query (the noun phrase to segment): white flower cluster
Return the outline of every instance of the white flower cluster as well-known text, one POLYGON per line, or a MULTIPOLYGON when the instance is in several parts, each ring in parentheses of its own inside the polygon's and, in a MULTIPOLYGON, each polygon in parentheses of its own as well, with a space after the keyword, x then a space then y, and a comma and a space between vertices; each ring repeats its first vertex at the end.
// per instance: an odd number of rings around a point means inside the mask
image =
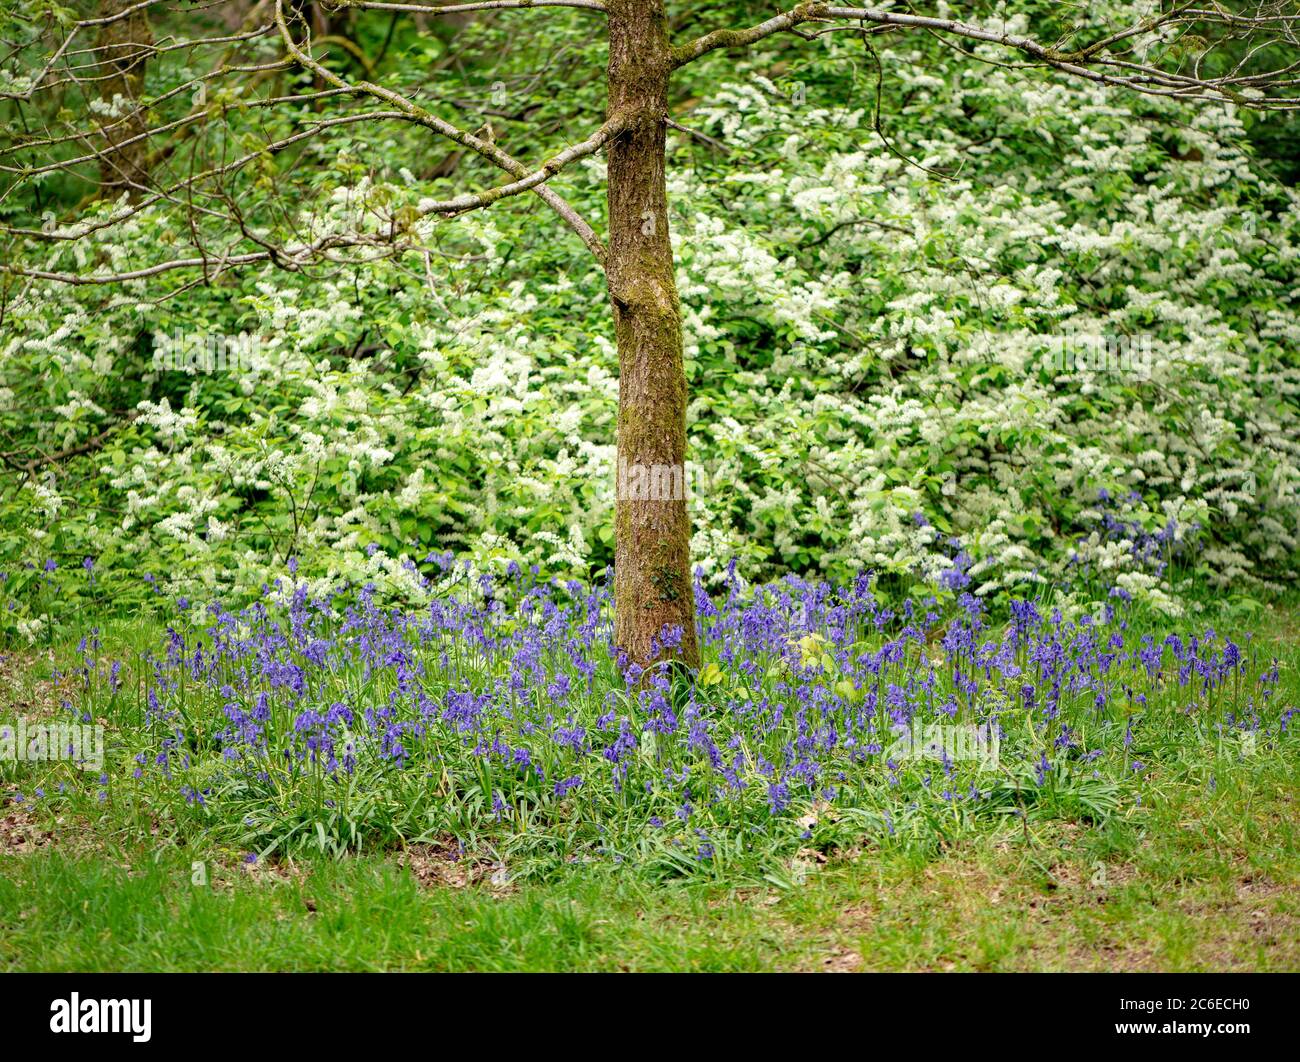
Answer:
MULTIPOLYGON (((754 578, 785 568, 843 574, 863 566, 987 594, 1058 586, 1058 601, 1113 586, 1162 609, 1179 607, 1179 570, 1219 585, 1279 585, 1300 551, 1300 317, 1293 302, 1300 251, 1300 199, 1252 165, 1238 115, 1123 94, 933 48, 879 52, 902 108, 881 117, 889 145, 875 132, 873 76, 835 99, 826 87, 861 60, 861 43, 832 35, 802 82, 756 74, 723 87, 693 109, 688 121, 731 149, 727 168, 698 167, 684 148, 670 165, 671 218, 684 323, 695 562, 714 577, 734 558, 754 578), (1084 339, 1141 360, 1060 357, 1084 339)), ((267 268, 213 309, 261 338, 238 377, 186 377, 184 389, 140 402, 129 434, 97 455, 113 516, 76 526, 80 547, 167 569, 178 587, 210 584, 214 558, 253 588, 288 556, 312 556, 328 578, 380 578, 413 589, 409 560, 449 549, 486 567, 536 563, 550 574, 581 573, 612 556, 618 365, 602 276, 520 200, 443 225, 430 217, 412 226, 430 252, 306 280, 267 268)), ((42 443, 55 450, 86 438, 108 408, 102 381, 127 373, 142 315, 155 313, 136 290, 112 296, 33 287, 10 307, 0 411, 43 401, 42 443)), ((379 173, 340 186, 300 219, 303 243, 337 232, 366 232, 430 195, 408 172, 391 184, 379 173)), ((119 268, 163 232, 146 220, 49 252, 55 264, 119 268)), ((58 483, 21 491, 23 521, 36 532, 74 508, 58 483)), ((589 158, 564 177, 588 210, 599 210, 603 162, 589 158)))

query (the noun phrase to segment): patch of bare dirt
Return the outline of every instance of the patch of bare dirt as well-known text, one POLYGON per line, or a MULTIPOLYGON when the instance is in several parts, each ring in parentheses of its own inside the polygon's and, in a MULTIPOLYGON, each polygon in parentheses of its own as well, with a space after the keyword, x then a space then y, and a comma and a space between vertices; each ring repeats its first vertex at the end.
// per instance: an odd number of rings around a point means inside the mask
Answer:
POLYGON ((1108 902, 1113 890, 1131 883, 1136 877, 1136 870, 1131 864, 1106 863, 1098 861, 1089 865, 1077 862, 1061 862, 1050 868, 1047 886, 1049 893, 1060 892, 1073 900, 1089 899, 1098 903, 1108 902))
POLYGON ((861 970, 863 961, 862 956, 852 949, 840 946, 834 946, 822 959, 822 971, 829 973, 852 973, 861 970))
POLYGON ((0 799, 0 851, 7 855, 25 855, 51 848, 56 842, 52 831, 43 827, 24 803, 13 803, 10 794, 4 794, 0 799))
POLYGON ((0 855, 26 855, 58 849, 67 854, 81 854, 102 851, 103 841, 90 824, 62 815, 54 816, 32 801, 33 790, 28 788, 20 789, 13 785, 0 790, 0 855), (21 801, 15 800, 21 791, 27 798, 21 801))
POLYGON ((16 717, 21 715, 32 721, 49 719, 65 714, 63 702, 71 698, 75 681, 68 675, 56 681, 46 677, 53 671, 53 652, 46 650, 22 652, 11 651, 0 653, 0 724, 13 722, 16 717))
MULTIPOLYGON (((57 682, 40 676, 49 674, 53 667, 53 653, 47 651, 0 652, 0 728, 5 728, 11 739, 20 717, 32 722, 43 721, 67 715, 62 703, 69 697, 71 679, 65 677, 57 682)), ((9 854, 25 854, 54 846, 55 834, 40 824, 34 807, 30 802, 31 790, 12 785, 0 788, 0 851, 9 854), (25 794, 27 799, 17 801, 18 794, 25 794)))
POLYGON ((258 860, 254 862, 242 861, 238 864, 239 871, 254 880, 288 882, 297 882, 305 879, 306 873, 301 866, 291 861, 273 860, 258 860))
POLYGON ((192 866, 196 874, 201 872, 202 878, 195 883, 207 883, 215 890, 220 891, 233 888, 237 880, 245 878, 265 884, 284 883, 299 883, 306 880, 307 874, 304 868, 290 859, 259 859, 250 861, 245 857, 236 858, 232 853, 196 861, 192 866))
POLYGON ((402 850, 398 862, 413 873, 420 885, 427 888, 462 888, 481 885, 494 895, 506 895, 516 890, 507 869, 502 865, 461 852, 453 840, 448 839, 426 844, 412 845, 402 850))
MULTIPOLYGON (((1127 973, 1150 972, 1164 972, 1156 960, 1155 952, 1141 944, 1106 941, 1087 946, 1072 944, 1065 948, 1060 968, 1074 972, 1118 972, 1127 973)), ((1030 969, 1042 968, 1031 964, 1030 969)))
POLYGON ((1198 958, 1203 955, 1207 968, 1218 970, 1253 970, 1262 952, 1276 968, 1300 972, 1300 902, 1295 885, 1285 885, 1253 873, 1246 873, 1235 883, 1232 895, 1204 899, 1193 896, 1182 896, 1177 901, 1178 908, 1201 927, 1198 958))

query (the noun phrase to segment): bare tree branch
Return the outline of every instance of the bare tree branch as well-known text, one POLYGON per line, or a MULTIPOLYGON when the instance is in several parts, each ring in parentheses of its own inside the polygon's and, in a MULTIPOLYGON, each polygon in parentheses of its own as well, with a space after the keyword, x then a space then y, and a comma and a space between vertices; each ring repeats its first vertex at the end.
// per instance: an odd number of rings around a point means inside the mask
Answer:
MULTIPOLYGON (((282 0, 275 0, 275 20, 288 50, 302 65, 311 70, 326 83, 361 94, 368 94, 397 108, 416 122, 475 152, 523 182, 534 177, 523 164, 493 144, 458 128, 418 106, 400 94, 368 81, 350 84, 330 71, 299 48, 289 30, 284 16, 282 0)), ((575 232, 603 265, 605 260, 605 249, 595 232, 570 204, 542 182, 559 171, 557 167, 541 178, 508 193, 482 193, 484 205, 506 194, 516 194, 521 191, 532 190, 575 232)), ((572 157, 581 157, 599 148, 609 136, 607 132, 590 150, 572 157)))
POLYGON ((338 10, 350 8, 415 13, 439 16, 482 11, 552 7, 564 7, 603 12, 607 9, 600 0, 479 0, 475 2, 434 6, 430 5, 378 2, 370 0, 338 0, 328 6, 338 10))
POLYGON ((680 67, 716 50, 747 47, 777 33, 796 32, 799 25, 849 20, 881 27, 922 30, 997 45, 1028 55, 1036 64, 1099 83, 1152 95, 1204 101, 1227 102, 1260 110, 1300 109, 1300 100, 1293 95, 1267 96, 1259 88, 1293 89, 1299 82, 1281 79, 1295 64, 1243 78, 1191 76, 1147 62, 1131 62, 1110 52, 1114 46, 1167 27, 1225 28, 1247 26, 1257 30, 1273 30, 1277 37, 1259 42, 1261 48, 1273 43, 1296 46, 1293 29, 1300 16, 1279 13, 1268 3, 1261 3, 1256 15, 1247 17, 1232 12, 1184 6, 1150 16, 1091 45, 1068 52, 1033 39, 957 20, 868 8, 844 7, 809 1, 747 29, 720 29, 673 48, 673 67, 680 67), (1243 93, 1242 87, 1258 94, 1243 93))

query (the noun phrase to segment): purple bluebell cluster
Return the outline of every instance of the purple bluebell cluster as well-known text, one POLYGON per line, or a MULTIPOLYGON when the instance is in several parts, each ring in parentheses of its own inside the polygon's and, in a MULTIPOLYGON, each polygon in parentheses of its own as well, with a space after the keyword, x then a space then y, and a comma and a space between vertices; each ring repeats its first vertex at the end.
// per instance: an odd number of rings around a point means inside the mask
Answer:
POLYGON ((1111 601, 1096 614, 1068 618, 1036 601, 1015 601, 1000 619, 969 593, 892 604, 879 597, 868 574, 841 586, 791 576, 766 587, 744 587, 733 568, 719 597, 695 585, 703 666, 693 672, 676 664, 681 631, 662 631, 659 660, 643 669, 615 650, 609 586, 543 580, 514 568, 501 581, 485 577, 414 612, 382 600, 376 586, 314 598, 304 584, 267 588, 261 600, 234 612, 218 604, 179 611, 162 650, 147 658, 138 704, 128 703, 119 669, 99 664, 88 646, 83 676, 100 715, 117 713, 129 745, 127 799, 166 803, 180 828, 227 830, 254 852, 329 841, 343 847, 438 835, 521 837, 553 854, 628 857, 647 840, 678 847, 684 859, 715 864, 736 847, 779 836, 798 844, 823 836, 943 829, 936 822, 1033 813, 1095 818, 1122 812, 1163 750, 1211 735, 1224 742, 1248 732, 1262 745, 1287 740, 1291 711, 1277 701, 1278 663, 1214 631, 1163 635, 1132 627, 1128 606, 1111 601), (960 727, 996 740, 996 761, 942 741, 960 727), (940 737, 932 750, 908 741, 922 732, 940 737))

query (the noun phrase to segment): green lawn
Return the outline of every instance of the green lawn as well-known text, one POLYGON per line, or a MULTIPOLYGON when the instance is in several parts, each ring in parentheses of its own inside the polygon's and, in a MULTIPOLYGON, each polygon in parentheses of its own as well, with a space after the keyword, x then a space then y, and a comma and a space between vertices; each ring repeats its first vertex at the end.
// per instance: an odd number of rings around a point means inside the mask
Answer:
POLYGON ((11 853, 0 858, 0 964, 11 970, 1175 970, 1300 970, 1300 767, 1274 762, 1240 772, 1211 792, 1187 792, 1131 822, 1102 829, 1059 828, 927 853, 916 849, 853 852, 797 868, 786 887, 655 881, 633 869, 584 868, 543 883, 493 884, 490 870, 433 850, 247 868, 237 855, 120 843, 81 833, 75 823, 43 823, 10 811, 3 826, 11 853))

